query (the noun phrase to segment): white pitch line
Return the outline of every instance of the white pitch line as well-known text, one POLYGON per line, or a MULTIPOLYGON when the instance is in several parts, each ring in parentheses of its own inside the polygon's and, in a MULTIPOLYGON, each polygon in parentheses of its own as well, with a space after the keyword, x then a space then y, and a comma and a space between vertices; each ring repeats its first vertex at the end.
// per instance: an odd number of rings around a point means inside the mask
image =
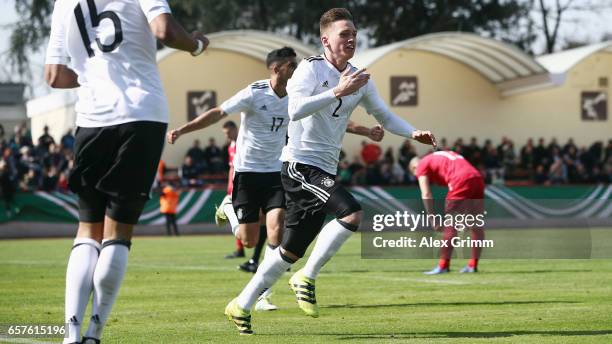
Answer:
MULTIPOLYGON (((348 277, 352 278, 365 279, 370 281, 375 280, 389 281, 398 282, 417 282, 435 284, 464 285, 473 284, 478 284, 463 281, 428 278, 399 277, 390 277, 377 275, 367 274, 368 275, 362 274, 340 273, 331 273, 327 276, 342 277, 348 277)), ((376 272, 372 271, 374 273, 376 272)))
MULTIPOLYGON (((371 273, 366 275, 360 274, 340 272, 336 273, 330 273, 329 276, 340 277, 347 277, 371 280, 377 280, 403 282, 407 282, 411 281, 416 282, 436 284, 462 285, 475 284, 483 284, 481 283, 460 281, 456 280, 452 280, 429 278, 399 277, 394 277, 375 275, 376 271, 371 271, 371 273)), ((167 265, 139 263, 129 263, 128 268, 156 269, 186 271, 204 271, 227 272, 236 271, 236 269, 232 267, 201 265, 167 265)), ((52 263, 45 261, 14 261, 5 261, 4 264, 23 265, 65 265, 65 263, 52 263)))
POLYGON ((57 344, 60 342, 48 342, 38 341, 33 339, 27 338, 13 338, 9 336, 1 335, 0 336, 0 341, 7 343, 13 343, 34 344, 57 344))
MULTIPOLYGON (((128 263, 129 268, 161 269, 174 270, 189 270, 212 271, 236 271, 236 269, 222 266, 217 267, 201 265, 182 265, 178 266, 174 265, 152 264, 128 263)), ((65 266, 66 262, 33 261, 16 260, 11 260, 7 261, 4 261, 3 264, 8 265, 26 265, 49 266, 65 266)))

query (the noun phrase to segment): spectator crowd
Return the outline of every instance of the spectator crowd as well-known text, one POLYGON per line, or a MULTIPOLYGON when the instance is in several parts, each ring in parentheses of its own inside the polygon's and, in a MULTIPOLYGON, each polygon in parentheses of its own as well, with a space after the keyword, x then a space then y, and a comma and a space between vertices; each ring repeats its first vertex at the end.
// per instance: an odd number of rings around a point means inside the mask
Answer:
POLYGON ((49 128, 45 126, 42 135, 34 142, 26 125, 22 124, 16 126, 10 138, 5 131, 4 127, 0 125, 0 148, 2 152, 2 158, 0 162, 0 167, 3 190, 7 187, 17 190, 30 191, 38 190, 51 191, 59 190, 66 191, 68 182, 68 174, 73 164, 73 154, 75 139, 70 130, 57 143, 49 133, 49 128))
MULTIPOLYGON (((571 138, 561 146, 554 137, 549 143, 544 138, 540 138, 536 145, 531 138, 520 149, 516 148, 513 141, 505 136, 496 147, 490 139, 481 144, 473 137, 467 145, 460 137, 450 146, 443 137, 439 143, 440 149, 454 151, 460 154, 481 172, 487 183, 512 183, 549 185, 553 184, 582 183, 610 183, 612 179, 612 138, 604 147, 604 142, 598 141, 589 146, 578 147, 571 138)), ((414 177, 408 173, 408 162, 417 155, 414 145, 407 139, 397 151, 390 147, 383 152, 381 147, 374 143, 363 142, 360 154, 350 159, 341 153, 338 175, 339 181, 346 185, 386 185, 415 183, 414 177)))
POLYGON ((56 142, 49 132, 49 128, 45 126, 43 133, 34 143, 29 130, 25 124, 16 125, 12 134, 8 134, 0 124, 0 149, 2 156, 0 163, 0 190, 7 209, 11 209, 14 195, 18 190, 25 191, 34 191, 38 190, 51 191, 68 191, 68 174, 73 165, 74 136, 70 130, 61 138, 60 142, 56 142))
MULTIPOLYGON (((577 146, 572 139, 560 145, 555 138, 547 142, 543 137, 536 142, 530 138, 519 150, 511 139, 504 137, 497 146, 490 139, 481 144, 474 137, 467 143, 460 138, 450 146, 444 138, 438 143, 441 149, 454 151, 462 155, 480 171, 488 183, 572 184, 577 183, 610 183, 612 179, 612 138, 605 144, 599 141, 587 146, 577 146)), ((0 186, 5 202, 10 202, 15 191, 68 191, 68 174, 73 165, 75 139, 71 131, 66 132, 57 143, 49 133, 49 128, 45 127, 42 135, 34 142, 26 124, 16 126, 9 136, 0 124, 0 148, 2 152, 0 163, 0 186)), ((416 154, 415 146, 407 139, 400 148, 388 147, 385 151, 376 143, 363 141, 359 156, 347 157, 342 151, 337 178, 343 185, 394 185, 415 183, 414 177, 408 173, 408 163, 416 154)), ((176 169, 176 178, 183 187, 199 187, 213 183, 226 183, 228 168, 227 145, 219 147, 214 138, 210 138, 207 146, 203 148, 199 140, 195 140, 192 146, 187 152, 182 165, 176 169)))

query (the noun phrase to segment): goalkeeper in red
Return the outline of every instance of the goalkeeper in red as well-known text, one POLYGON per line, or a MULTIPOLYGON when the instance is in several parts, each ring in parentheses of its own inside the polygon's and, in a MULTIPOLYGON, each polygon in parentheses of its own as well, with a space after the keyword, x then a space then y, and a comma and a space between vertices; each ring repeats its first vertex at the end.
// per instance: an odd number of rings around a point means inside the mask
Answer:
MULTIPOLYGON (((415 157, 410 161, 409 166, 410 172, 417 177, 423 201, 428 214, 433 213, 433 199, 430 184, 434 184, 449 187, 445 202, 445 214, 466 215, 470 214, 475 216, 484 212, 484 193, 485 185, 481 175, 463 156, 451 151, 438 151, 421 158, 415 157)), ((457 235, 457 228, 462 229, 457 225, 443 227, 439 224, 435 224, 434 229, 443 231, 443 239, 448 243, 448 247, 441 247, 439 265, 424 274, 431 275, 449 273, 450 263, 453 246, 450 240, 457 235)), ((477 273, 478 263, 481 247, 471 247, 471 258, 466 266, 459 271, 462 273, 477 273)), ((471 240, 484 240, 484 229, 481 227, 471 227, 471 240)))

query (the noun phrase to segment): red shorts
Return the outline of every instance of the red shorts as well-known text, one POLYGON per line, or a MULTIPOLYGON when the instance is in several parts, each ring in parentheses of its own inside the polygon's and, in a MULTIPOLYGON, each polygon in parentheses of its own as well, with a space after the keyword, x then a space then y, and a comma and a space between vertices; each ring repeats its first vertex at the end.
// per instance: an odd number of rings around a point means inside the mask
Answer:
POLYGON ((482 213, 484 210, 484 195, 485 185, 483 179, 480 177, 474 177, 459 182, 453 186, 452 190, 449 191, 446 197, 446 203, 445 208, 446 212, 472 214, 482 213))

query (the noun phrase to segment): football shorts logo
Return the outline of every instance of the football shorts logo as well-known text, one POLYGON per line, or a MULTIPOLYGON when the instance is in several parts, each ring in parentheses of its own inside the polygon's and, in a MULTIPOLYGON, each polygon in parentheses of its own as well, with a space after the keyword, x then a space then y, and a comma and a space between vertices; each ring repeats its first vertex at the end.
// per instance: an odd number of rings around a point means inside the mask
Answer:
POLYGON ((326 188, 330 188, 331 187, 335 184, 334 180, 328 177, 325 177, 321 182, 326 188))
POLYGON ((329 87, 328 82, 327 80, 323 82, 321 86, 323 88, 327 88, 329 87))
POLYGON ((238 208, 237 212, 236 213, 237 218, 240 220, 244 219, 243 218, 244 213, 242 208, 238 208))

